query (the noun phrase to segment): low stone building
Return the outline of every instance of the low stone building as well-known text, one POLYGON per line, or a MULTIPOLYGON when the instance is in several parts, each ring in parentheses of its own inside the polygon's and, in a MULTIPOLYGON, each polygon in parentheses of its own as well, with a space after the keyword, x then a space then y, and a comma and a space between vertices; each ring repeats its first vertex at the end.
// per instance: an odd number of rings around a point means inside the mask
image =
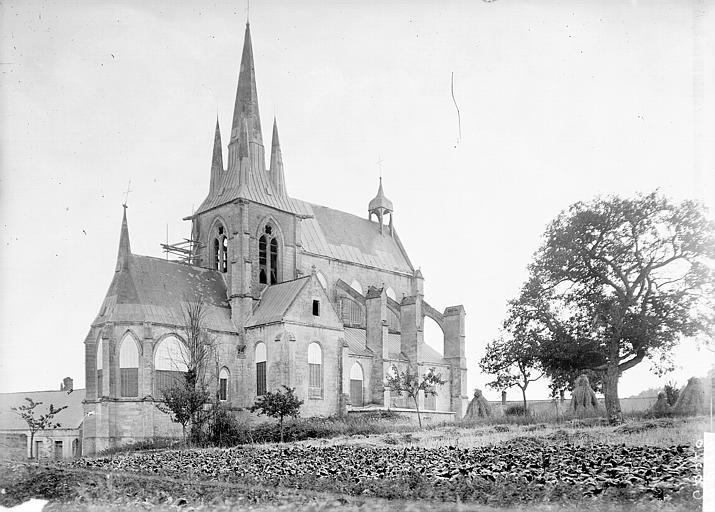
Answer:
POLYGON ((364 217, 291 198, 287 189, 277 123, 273 122, 270 165, 266 167, 250 31, 247 24, 225 168, 218 120, 215 129, 208 195, 189 218, 192 233, 186 245, 165 247, 182 255, 182 261, 175 262, 131 253, 126 207, 122 221, 118 256, 112 283, 85 340, 86 387, 84 451, 89 454, 116 445, 159 436, 177 435, 180 429, 155 407, 163 389, 183 375, 184 313, 187 304, 200 300, 205 306, 204 324, 219 350, 212 380, 212 392, 235 409, 250 406, 258 396, 284 385, 294 387, 303 401, 302 416, 343 414, 349 409, 403 407, 411 406, 385 388, 384 379, 393 366, 424 371, 434 366, 446 381, 434 397, 421 397, 421 409, 460 418, 466 408, 465 312, 463 306, 451 306, 440 312, 425 301, 423 275, 409 260, 393 221, 394 207, 385 194, 381 181, 364 217), (432 319, 443 331, 442 355, 424 343, 424 318, 432 319))
POLYGON ((12 408, 27 404, 26 398, 42 403, 35 408, 35 418, 48 412, 50 404, 57 408, 67 406, 55 416, 53 421, 60 423, 61 427, 35 432, 33 450, 34 457, 41 459, 63 459, 81 456, 82 425, 84 416, 83 409, 83 400, 85 396, 85 389, 72 389, 72 379, 66 378, 60 390, 56 391, 37 391, 10 393, 0 393, 0 453, 3 457, 18 458, 30 457, 30 447, 31 433, 26 422, 12 410, 12 408))

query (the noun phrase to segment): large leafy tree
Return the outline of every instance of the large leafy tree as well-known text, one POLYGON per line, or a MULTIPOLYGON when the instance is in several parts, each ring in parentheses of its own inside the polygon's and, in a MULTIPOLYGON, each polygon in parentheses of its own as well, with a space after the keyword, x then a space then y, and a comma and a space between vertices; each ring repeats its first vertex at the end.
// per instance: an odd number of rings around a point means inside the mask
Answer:
POLYGON ((63 406, 56 409, 53 404, 49 404, 49 410, 44 414, 35 415, 35 409, 43 403, 37 402, 27 396, 24 400, 28 403, 15 407, 10 408, 26 422, 30 431, 30 458, 33 459, 33 453, 34 437, 38 431, 49 429, 59 428, 62 424, 54 421, 54 416, 69 406, 63 406))
POLYGON ((479 363, 481 370, 493 376, 494 380, 486 384, 492 389, 503 390, 516 386, 521 390, 525 415, 527 410, 527 401, 526 392, 529 384, 541 378, 544 374, 540 367, 538 356, 538 346, 537 339, 528 330, 517 330, 513 332, 508 331, 511 326, 508 321, 505 325, 505 330, 500 337, 489 343, 486 348, 486 353, 479 363))
POLYGON ((529 324, 538 335, 540 361, 549 376, 563 384, 566 379, 585 370, 597 373, 601 378, 607 412, 611 421, 621 421, 621 411, 618 396, 618 382, 621 374, 649 357, 657 371, 665 371, 671 367, 670 351, 682 337, 711 336, 715 323, 713 297, 713 259, 715 255, 715 226, 701 205, 691 200, 676 204, 655 193, 629 199, 611 197, 576 203, 557 217, 547 228, 543 243, 529 268, 530 276, 519 298, 512 302, 510 312, 511 321, 529 324))

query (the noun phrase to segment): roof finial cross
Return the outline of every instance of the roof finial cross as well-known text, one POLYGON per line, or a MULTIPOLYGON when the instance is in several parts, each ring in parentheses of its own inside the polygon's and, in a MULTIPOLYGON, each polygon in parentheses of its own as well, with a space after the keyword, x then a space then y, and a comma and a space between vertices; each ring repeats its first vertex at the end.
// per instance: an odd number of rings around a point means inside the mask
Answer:
POLYGON ((378 166, 379 170, 379 174, 380 180, 382 177, 382 164, 384 160, 382 159, 380 155, 378 155, 378 160, 376 163, 378 166))
POLYGON ((249 24, 250 20, 250 0, 246 0, 247 2, 247 14, 246 23, 249 24))
POLYGON ((132 192, 131 188, 130 190, 131 180, 129 180, 128 184, 127 189, 125 192, 125 200, 122 206, 126 210, 128 207, 127 203, 128 201, 128 196, 130 192, 132 192))

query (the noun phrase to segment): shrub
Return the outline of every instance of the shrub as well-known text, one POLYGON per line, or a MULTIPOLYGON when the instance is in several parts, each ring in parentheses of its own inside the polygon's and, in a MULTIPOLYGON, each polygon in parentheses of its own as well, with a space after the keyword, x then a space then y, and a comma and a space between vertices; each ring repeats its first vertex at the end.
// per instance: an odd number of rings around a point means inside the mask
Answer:
POLYGON ((505 415, 510 416, 525 416, 530 415, 530 411, 524 408, 523 404, 514 404, 507 407, 505 411, 505 415))
POLYGON ((179 441, 173 438, 155 437, 156 438, 147 439, 125 444, 119 446, 108 448, 97 453, 97 456, 103 457, 119 453, 138 451, 142 451, 166 449, 173 448, 179 445, 179 441))
POLYGON ((295 395, 295 388, 291 388, 287 386, 283 385, 284 389, 273 392, 268 392, 261 396, 257 397, 255 403, 248 409, 252 412, 258 412, 259 415, 266 415, 270 417, 278 419, 279 423, 280 437, 280 442, 284 442, 284 421, 285 417, 290 417, 297 418, 299 415, 300 407, 304 402, 295 395))
POLYGON ((208 437, 209 443, 214 446, 227 447, 248 442, 249 438, 246 425, 240 423, 229 409, 219 406, 215 411, 209 428, 208 437))
POLYGON ((664 390, 666 394, 666 401, 668 405, 672 407, 677 402, 680 392, 680 390, 674 382, 670 381, 664 386, 664 390))

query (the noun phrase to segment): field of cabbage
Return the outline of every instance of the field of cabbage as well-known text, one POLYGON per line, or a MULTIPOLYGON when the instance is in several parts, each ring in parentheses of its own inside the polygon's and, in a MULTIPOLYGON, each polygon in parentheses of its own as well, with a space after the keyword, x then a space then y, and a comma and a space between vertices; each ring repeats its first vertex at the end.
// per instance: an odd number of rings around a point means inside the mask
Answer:
POLYGON ((448 440, 440 446, 422 447, 408 434, 399 438, 380 436, 357 443, 320 441, 282 445, 258 445, 219 449, 191 449, 135 452, 75 460, 52 469, 14 467, 19 478, 5 484, 7 470, 0 478, 0 485, 6 490, 0 496, 0 505, 13 505, 19 496, 44 496, 53 500, 57 510, 85 510, 99 503, 107 507, 162 508, 174 509, 189 506, 195 510, 231 508, 330 510, 379 510, 388 505, 393 510, 422 510, 435 509, 490 510, 494 507, 512 510, 598 509, 689 510, 700 508, 702 449, 694 443, 666 445, 639 445, 601 441, 601 433, 610 437, 643 435, 639 426, 627 430, 608 428, 575 430, 572 435, 562 430, 511 432, 511 437, 496 443, 469 446, 449 442, 450 427, 430 433, 448 440))

